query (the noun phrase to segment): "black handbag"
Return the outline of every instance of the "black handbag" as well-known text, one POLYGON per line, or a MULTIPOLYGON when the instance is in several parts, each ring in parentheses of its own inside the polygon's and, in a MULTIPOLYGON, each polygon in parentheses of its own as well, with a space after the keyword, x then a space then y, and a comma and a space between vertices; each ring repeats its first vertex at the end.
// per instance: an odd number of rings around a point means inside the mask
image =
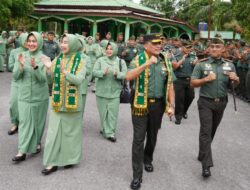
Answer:
MULTIPOLYGON (((122 80, 121 85, 122 85, 122 89, 120 95, 120 103, 130 103, 131 90, 130 89, 127 81, 126 80, 122 80)), ((121 58, 119 61, 119 69, 121 73, 122 67, 121 62, 121 58)))

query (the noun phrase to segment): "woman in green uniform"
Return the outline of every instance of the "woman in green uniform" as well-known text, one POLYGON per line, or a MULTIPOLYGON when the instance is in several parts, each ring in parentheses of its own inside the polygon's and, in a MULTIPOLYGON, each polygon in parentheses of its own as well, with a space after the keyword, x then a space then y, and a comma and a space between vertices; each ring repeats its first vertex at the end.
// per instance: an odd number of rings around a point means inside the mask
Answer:
POLYGON ((92 66, 90 57, 85 54, 84 51, 86 43, 84 42, 85 40, 83 36, 81 35, 76 34, 76 36, 80 42, 81 46, 79 47, 78 51, 81 55, 82 59, 84 63, 84 65, 86 69, 86 75, 84 81, 83 79, 82 87, 83 85, 82 89, 83 89, 82 93, 83 105, 82 103, 83 107, 83 111, 82 109, 83 115, 84 113, 86 102, 88 86, 88 82, 87 77, 91 75, 92 73, 92 66))
MULTIPOLYGON (((12 135, 16 133, 18 129, 19 120, 18 111, 18 84, 19 82, 12 77, 11 85, 10 100, 10 115, 12 126, 10 130, 8 132, 9 135, 12 135)), ((24 33, 20 35, 19 39, 20 47, 16 49, 13 49, 10 53, 9 59, 8 70, 13 71, 14 65, 16 62, 18 65, 18 55, 23 52, 27 51, 27 47, 26 42, 28 34, 26 33, 24 33)))
MULTIPOLYGON (((90 37, 87 37, 87 42, 85 50, 86 55, 88 55, 90 57, 92 66, 91 73, 91 75, 88 76, 89 86, 91 85, 91 82, 94 82, 94 78, 92 74, 92 72, 94 65, 97 59, 102 56, 102 53, 100 45, 98 43, 94 43, 94 40, 92 36, 88 36, 90 37)), ((93 87, 92 91, 94 92, 96 91, 95 86, 94 84, 93 87)))
POLYGON ((0 72, 4 72, 4 65, 6 61, 6 52, 7 54, 6 48, 8 44, 8 33, 5 31, 3 31, 0 37, 0 72))
POLYGON ((28 35, 27 39, 28 51, 18 54, 18 63, 14 65, 13 77, 19 84, 18 102, 19 122, 18 145, 18 153, 12 160, 16 162, 24 161, 27 153, 39 153, 41 149, 40 141, 43 134, 46 118, 47 113, 49 96, 47 83, 46 72, 45 67, 41 60, 46 56, 42 54, 41 49, 43 45, 43 41, 41 36, 38 32, 33 32, 28 35))
POLYGON ((99 112, 101 123, 101 134, 106 138, 112 142, 116 141, 115 135, 117 123, 119 108, 121 88, 121 82, 125 77, 127 70, 126 63, 122 60, 117 57, 117 52, 118 50, 116 45, 112 42, 107 44, 106 48, 105 55, 97 60, 94 66, 93 72, 93 76, 97 78, 96 85, 96 97, 97 105, 99 112))
POLYGON ((81 55, 78 51, 81 45, 80 42, 75 35, 69 34, 64 34, 60 43, 61 53, 53 63, 52 70, 47 70, 49 82, 53 80, 52 97, 51 101, 52 107, 50 114, 49 124, 48 129, 43 159, 43 164, 47 167, 41 172, 45 175, 51 174, 51 173, 56 171, 58 167, 62 166, 67 168, 79 163, 82 158, 82 139, 83 135, 82 128, 82 117, 83 103, 82 96, 83 86, 82 84, 85 78, 86 70, 81 55))

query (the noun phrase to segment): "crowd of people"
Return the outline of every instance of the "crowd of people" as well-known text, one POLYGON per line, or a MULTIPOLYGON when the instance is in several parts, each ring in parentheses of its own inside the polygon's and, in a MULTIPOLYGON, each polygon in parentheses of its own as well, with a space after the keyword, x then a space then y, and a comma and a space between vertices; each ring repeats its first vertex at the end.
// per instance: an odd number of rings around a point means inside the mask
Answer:
POLYGON ((49 110, 48 130, 44 147, 43 162, 45 168, 41 171, 45 175, 49 175, 60 167, 68 168, 80 163, 82 156, 83 117, 88 87, 95 93, 101 123, 100 134, 109 141, 115 143, 117 123, 122 86, 121 82, 127 84, 132 92, 130 100, 133 129, 132 157, 133 179, 130 185, 131 189, 139 189, 142 183, 143 165, 146 172, 153 172, 153 155, 157 140, 158 131, 161 127, 162 118, 165 112, 169 117, 175 116, 175 125, 180 125, 182 120, 188 118, 188 110, 195 96, 194 87, 200 87, 200 93, 198 103, 200 122, 199 151, 198 158, 202 166, 202 176, 206 178, 211 175, 210 167, 213 167, 211 144, 218 126, 221 120, 228 101, 227 97, 228 87, 243 101, 250 103, 250 47, 243 41, 225 42, 219 35, 205 43, 200 40, 190 41, 173 38, 169 39, 159 34, 149 34, 136 37, 132 36, 125 43, 123 33, 119 33, 116 42, 112 39, 111 32, 107 33, 105 39, 101 40, 99 32, 92 36, 65 33, 60 38, 56 38, 54 32, 43 33, 33 32, 27 33, 21 28, 13 34, 3 31, 0 40, 0 71, 4 72, 4 64, 12 74, 10 104, 10 115, 12 126, 7 134, 12 135, 18 132, 18 152, 12 159, 15 163, 24 161, 27 154, 38 154, 41 150, 41 139, 43 135, 46 121, 47 111, 49 110))

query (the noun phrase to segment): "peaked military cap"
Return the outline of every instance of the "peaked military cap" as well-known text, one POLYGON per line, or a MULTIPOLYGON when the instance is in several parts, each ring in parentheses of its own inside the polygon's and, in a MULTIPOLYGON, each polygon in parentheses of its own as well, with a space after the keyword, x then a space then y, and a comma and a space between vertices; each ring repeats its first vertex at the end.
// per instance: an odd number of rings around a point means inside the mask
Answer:
POLYGON ((144 35, 144 42, 152 42, 153 43, 162 42, 161 38, 161 34, 155 33, 151 34, 148 34, 144 35))

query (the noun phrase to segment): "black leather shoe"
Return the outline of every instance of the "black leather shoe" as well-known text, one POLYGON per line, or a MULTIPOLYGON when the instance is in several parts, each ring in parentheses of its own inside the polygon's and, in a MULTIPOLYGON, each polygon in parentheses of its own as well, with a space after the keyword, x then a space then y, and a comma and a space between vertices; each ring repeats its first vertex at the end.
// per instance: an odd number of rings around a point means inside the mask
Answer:
POLYGON ((207 168, 203 168, 202 171, 202 176, 205 178, 207 178, 211 176, 210 168, 208 166, 207 168))
POLYGON ((152 164, 145 164, 144 167, 145 171, 149 172, 153 172, 154 169, 152 164))
POLYGON ((114 142, 112 143, 116 142, 116 138, 114 137, 108 137, 107 139, 112 142, 114 142))
POLYGON ((140 189, 142 181, 142 179, 141 179, 135 178, 137 179, 133 179, 130 185, 130 187, 132 190, 136 190, 140 189))
POLYGON ((183 116, 184 119, 187 119, 188 118, 188 114, 186 112, 183 116))
POLYGON ((17 126, 14 130, 10 129, 8 132, 8 135, 12 135, 18 132, 18 128, 17 126))
POLYGON ((176 120, 175 123, 176 125, 180 125, 181 124, 181 120, 176 120))
POLYGON ((23 156, 16 156, 12 158, 12 161, 15 162, 20 162, 25 160, 26 158, 26 154, 21 155, 23 156))
POLYGON ((56 166, 54 166, 50 169, 46 169, 46 168, 42 170, 42 174, 44 175, 48 175, 56 171, 57 171, 58 167, 56 166))
POLYGON ((66 169, 68 169, 74 167, 73 163, 72 165, 67 165, 63 167, 66 169))
POLYGON ((31 154, 34 155, 39 154, 41 151, 41 144, 38 144, 37 148, 35 153, 31 154))

